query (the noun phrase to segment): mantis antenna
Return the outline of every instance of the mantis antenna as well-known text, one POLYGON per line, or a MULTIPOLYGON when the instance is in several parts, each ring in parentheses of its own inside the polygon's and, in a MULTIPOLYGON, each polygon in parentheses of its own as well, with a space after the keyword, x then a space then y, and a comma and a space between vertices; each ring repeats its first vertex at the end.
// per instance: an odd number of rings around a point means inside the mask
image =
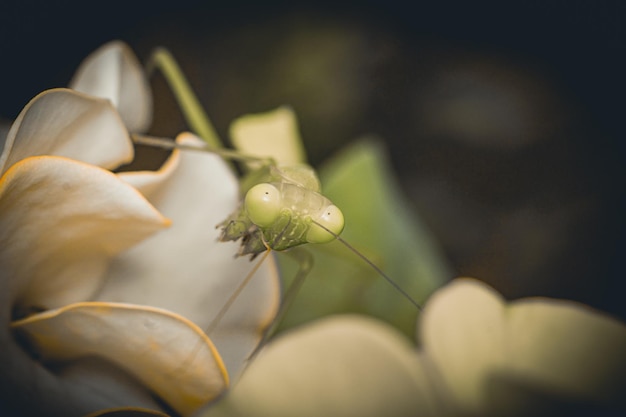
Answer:
POLYGON ((334 238, 344 245, 348 249, 364 261, 389 283, 399 292, 411 303, 421 312, 423 307, 418 303, 404 290, 379 267, 373 262, 340 236, 332 231, 322 224, 315 221, 313 221, 317 226, 323 229, 330 234, 334 236, 334 238))

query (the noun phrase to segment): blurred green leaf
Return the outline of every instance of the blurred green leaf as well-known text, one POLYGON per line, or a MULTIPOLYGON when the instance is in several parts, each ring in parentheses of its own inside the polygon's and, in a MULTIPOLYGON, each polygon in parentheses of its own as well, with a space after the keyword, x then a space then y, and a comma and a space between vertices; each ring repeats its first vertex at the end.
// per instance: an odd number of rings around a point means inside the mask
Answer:
MULTIPOLYGON (((344 213, 346 224, 342 237, 382 269, 393 280, 421 304, 432 291, 449 280, 453 274, 436 241, 412 210, 401 193, 387 161, 384 149, 381 142, 369 139, 360 141, 348 147, 331 159, 320 171, 324 194, 332 200, 344 213)), ((280 328, 284 329, 328 314, 351 312, 367 314, 386 320, 408 335, 413 336, 418 310, 372 268, 338 241, 323 245, 307 245, 307 249, 313 253, 315 265, 280 328)), ((279 256, 285 286, 289 285, 297 267, 288 257, 279 256)))

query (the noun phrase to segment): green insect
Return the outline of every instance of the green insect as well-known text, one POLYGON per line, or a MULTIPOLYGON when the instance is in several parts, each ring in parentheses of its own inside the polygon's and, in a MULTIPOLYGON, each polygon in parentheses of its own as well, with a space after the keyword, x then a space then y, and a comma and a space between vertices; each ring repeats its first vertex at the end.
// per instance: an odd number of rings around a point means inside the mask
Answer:
POLYGON ((137 143, 170 149, 177 148, 214 152, 225 159, 243 163, 245 173, 240 183, 242 202, 239 208, 220 224, 222 241, 240 241, 237 256, 249 255, 252 260, 260 254, 266 253, 226 302, 206 331, 209 335, 239 294, 252 277, 258 266, 271 251, 285 252, 296 258, 300 265, 292 284, 285 294, 272 328, 265 335, 270 335, 282 318, 312 267, 311 255, 297 247, 308 243, 319 244, 337 240, 364 261, 386 280, 403 296, 419 310, 421 306, 394 281, 385 274, 378 266, 340 237, 344 227, 344 216, 341 210, 321 193, 320 182, 314 168, 302 163, 278 165, 273 159, 247 155, 223 147, 200 104, 172 56, 165 49, 159 49, 154 52, 149 70, 159 69, 165 76, 192 130, 208 143, 205 147, 187 146, 156 138, 134 136, 137 143))
MULTIPOLYGON (((243 207, 232 215, 222 223, 222 241, 241 240, 239 255, 252 254, 253 257, 269 249, 281 251, 307 243, 328 243, 340 234, 344 226, 344 219, 341 210, 320 193, 319 181, 312 168, 304 165, 281 167, 271 165, 250 175, 261 181, 244 190, 245 195, 243 207)), ((241 184, 247 184, 245 179, 241 184)))

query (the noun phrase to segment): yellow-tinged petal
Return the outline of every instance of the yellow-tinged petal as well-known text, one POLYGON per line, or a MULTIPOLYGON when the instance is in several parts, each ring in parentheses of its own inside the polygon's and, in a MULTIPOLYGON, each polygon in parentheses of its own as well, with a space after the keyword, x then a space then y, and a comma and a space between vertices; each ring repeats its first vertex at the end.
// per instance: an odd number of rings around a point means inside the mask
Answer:
POLYGON ((431 362, 432 370, 431 376, 440 392, 450 394, 449 404, 455 404, 456 411, 471 415, 532 415, 554 411, 572 410, 577 407, 588 407, 592 410, 626 410, 623 388, 626 383, 626 326, 616 320, 572 302, 536 298, 521 300, 508 304, 495 291, 479 281, 467 279, 459 279, 435 293, 428 302, 423 313, 420 331, 424 354, 431 362))
POLYGON ((311 416, 355 417, 380 416, 429 416, 435 413, 432 394, 424 379, 424 370, 410 342, 391 327, 373 319, 355 316, 337 316, 320 320, 289 332, 269 344, 253 361, 240 380, 226 396, 214 406, 198 414, 202 417, 234 416, 271 416, 275 417, 288 416, 306 417, 311 416))
MULTIPOLYGON (((150 202, 173 222, 172 227, 121 254, 111 266, 110 275, 97 299, 104 301, 114 301, 157 306, 180 314, 207 330, 221 308, 256 264, 245 257, 235 259, 238 243, 217 241, 220 231, 215 227, 239 207, 238 183, 227 164, 218 156, 204 152, 176 150, 161 171, 125 174, 121 177, 140 188, 150 202)), ((277 310, 280 297, 280 285, 274 258, 270 255, 229 309, 227 313, 209 335, 221 354, 231 377, 235 378, 258 343, 263 332, 271 322, 277 310)), ((190 134, 182 134, 176 140, 189 145, 202 145, 202 140, 190 134)))
POLYGON ((243 153, 260 157, 271 157, 280 165, 292 165, 307 162, 294 111, 288 107, 281 107, 275 110, 265 113, 243 116, 235 120, 230 127, 230 135, 233 145, 243 153))
POLYGON ((24 159, 16 164, 0 178, 0 255, 2 291, 8 306, 27 308, 52 308, 72 302, 88 299, 101 284, 110 259, 159 230, 169 225, 169 221, 158 212, 134 189, 110 172, 91 165, 60 157, 42 156, 24 159))
POLYGON ((26 105, 13 124, 8 134, 3 152, 0 158, 0 173, 4 173, 15 163, 30 156, 47 155, 64 156, 109 169, 115 168, 132 160, 134 154, 133 147, 125 126, 116 110, 108 100, 92 97, 67 89, 52 89, 39 94, 26 105))
POLYGON ((66 361, 88 356, 101 357, 127 371, 151 389, 181 415, 186 416, 224 391, 228 384, 228 376, 219 355, 211 342, 197 326, 183 317, 163 309, 126 304, 93 302, 84 302, 41 313, 13 323, 12 328, 27 335, 44 361, 66 361))
POLYGON ((510 378, 516 377, 527 383, 534 383, 539 387, 580 402, 601 404, 626 411, 626 398, 623 394, 626 386, 626 324, 574 302, 536 298, 519 300, 510 305, 506 312, 507 324, 506 346, 507 352, 507 360, 500 371, 510 378))
POLYGON ((91 54, 82 62, 70 83, 70 88, 94 96, 109 99, 118 110, 128 129, 133 132, 141 132, 147 130, 152 120, 152 96, 148 82, 142 66, 133 52, 128 45, 120 41, 112 41, 102 46, 91 54))
POLYGON ((504 361, 504 301, 496 292, 473 280, 457 280, 431 295, 421 317, 420 332, 423 350, 437 372, 432 376, 441 375, 441 380, 434 380, 440 391, 450 391, 461 409, 472 414, 479 413, 485 402, 485 388, 482 384, 488 372, 504 361))

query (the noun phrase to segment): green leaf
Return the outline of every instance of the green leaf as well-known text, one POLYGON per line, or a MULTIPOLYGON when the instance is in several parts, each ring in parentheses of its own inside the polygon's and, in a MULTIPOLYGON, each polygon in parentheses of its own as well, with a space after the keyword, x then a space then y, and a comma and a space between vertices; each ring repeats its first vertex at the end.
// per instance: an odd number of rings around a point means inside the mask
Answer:
MULTIPOLYGON (((392 279, 418 302, 422 303, 432 291, 452 277, 451 269, 432 236, 403 197, 389 166, 382 145, 375 140, 364 140, 353 144, 330 160, 320 171, 323 187, 322 192, 336 204, 344 213, 346 224, 342 237, 382 269, 392 279)), ((314 254, 315 266, 290 310, 282 326, 286 328, 318 317, 340 312, 354 312, 368 314, 385 320, 397 327, 408 335, 413 335, 418 310, 372 268, 338 241, 327 244, 306 246, 314 254)), ((281 258, 283 277, 288 280, 294 273, 296 265, 281 258)))
POLYGON ((280 107, 274 110, 263 113, 245 115, 233 121, 230 127, 230 135, 233 145, 243 153, 260 157, 271 157, 280 165, 293 165, 303 163, 305 159, 305 154, 294 111, 288 107, 280 107))

